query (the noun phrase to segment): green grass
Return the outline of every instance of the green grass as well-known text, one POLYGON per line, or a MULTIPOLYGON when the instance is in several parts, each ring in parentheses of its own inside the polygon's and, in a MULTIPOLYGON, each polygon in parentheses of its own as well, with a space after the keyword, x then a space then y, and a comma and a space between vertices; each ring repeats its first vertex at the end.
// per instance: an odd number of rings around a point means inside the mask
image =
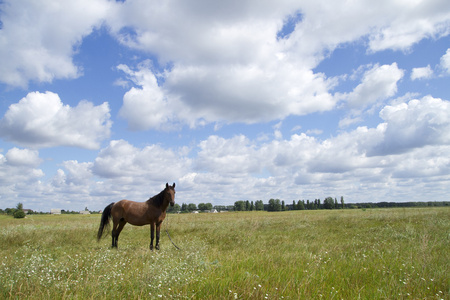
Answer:
POLYGON ((120 237, 118 250, 110 249, 110 236, 97 243, 95 239, 100 215, 29 216, 24 219, 14 219, 9 216, 0 216, 0 298, 55 299, 157 299, 161 298, 230 299, 450 299, 450 208, 409 208, 405 209, 341 210, 328 211, 254 212, 211 214, 191 214, 169 215, 162 227, 168 229, 174 241, 182 250, 178 252, 171 244, 165 233, 161 232, 161 251, 149 251, 149 227, 126 226, 120 237))

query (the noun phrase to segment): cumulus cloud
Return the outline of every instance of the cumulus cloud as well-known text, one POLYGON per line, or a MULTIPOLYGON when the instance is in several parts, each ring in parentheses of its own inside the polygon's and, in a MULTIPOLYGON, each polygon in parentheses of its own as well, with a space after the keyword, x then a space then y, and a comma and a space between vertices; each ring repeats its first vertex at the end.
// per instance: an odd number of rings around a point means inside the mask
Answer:
POLYGON ((413 68, 411 74, 411 80, 424 79, 430 78, 433 74, 433 70, 431 68, 429 64, 428 66, 419 68, 413 68))
POLYGON ((447 49, 446 53, 441 57, 440 62, 440 66, 448 73, 450 73, 450 48, 448 49, 447 49))
POLYGON ((206 140, 200 142, 199 146, 200 150, 198 153, 196 160, 196 168, 200 171, 215 172, 215 170, 221 170, 221 174, 227 174, 233 176, 242 176, 243 174, 256 173, 261 172, 261 166, 259 162, 259 158, 249 140, 244 135, 240 135, 227 140, 217 136, 211 136, 206 140))
POLYGON ((95 27, 100 25, 107 11, 109 5, 107 1, 99 0, 85 0, 74 2, 62 2, 55 0, 47 0, 38 2, 27 0, 15 0, 11 1, 2 1, 0 10, 2 22, 0 30, 0 81, 12 86, 26 87, 30 80, 40 82, 50 82, 56 78, 65 78, 70 79, 78 77, 82 72, 82 68, 74 64, 72 56, 76 53, 76 48, 85 36, 89 35, 95 27))
POLYGON ((158 145, 150 145, 140 149, 123 140, 114 140, 110 142, 109 146, 101 150, 93 165, 93 171, 95 175, 110 179, 119 179, 129 184, 136 183, 143 183, 151 181, 164 181, 175 178, 179 178, 190 162, 188 158, 183 158, 182 152, 175 152, 170 149, 165 149, 158 145))
POLYGON ((20 149, 15 147, 7 151, 5 156, 6 160, 9 165, 20 166, 24 166, 37 167, 43 161, 39 158, 39 154, 38 151, 34 150, 26 149, 20 149))
POLYGON ((123 96, 123 105, 120 110, 119 116, 127 120, 131 130, 164 129, 171 129, 173 126, 173 116, 175 107, 169 103, 169 101, 165 95, 163 90, 159 87, 156 77, 151 70, 148 61, 140 64, 137 70, 131 70, 127 65, 119 65, 118 69, 124 72, 127 76, 138 87, 133 87, 123 96))
POLYGON ((395 154, 405 152, 414 148, 419 148, 430 145, 446 145, 450 144, 450 102, 441 99, 427 96, 419 100, 411 100, 409 103, 405 103, 393 106, 387 106, 381 110, 380 117, 386 122, 383 124, 383 140, 368 152, 371 155, 395 154))
MULTIPOLYGON (((302 115, 320 111, 328 111, 334 108, 338 99, 328 94, 335 82, 321 74, 315 74, 312 70, 326 55, 340 44, 350 42, 369 35, 371 51, 390 49, 406 49, 424 37, 448 34, 441 27, 449 16, 436 6, 446 6, 444 1, 432 4, 418 3, 410 4, 391 2, 381 5, 369 1, 349 4, 329 3, 318 5, 317 1, 298 3, 287 1, 261 4, 250 1, 240 2, 238 8, 231 2, 212 6, 204 3, 199 7, 181 2, 168 5, 153 3, 144 5, 143 1, 127 1, 116 6, 114 12, 108 18, 112 33, 124 44, 130 47, 155 54, 162 65, 169 65, 159 86, 154 83, 141 84, 142 89, 131 89, 124 99, 122 114, 130 123, 130 127, 137 129, 159 128, 158 124, 144 117, 140 122, 135 117, 139 115, 138 107, 148 108, 152 102, 160 109, 155 119, 163 122, 176 121, 194 126, 206 122, 238 122, 251 123, 282 119, 290 115, 302 115), (412 26, 405 32, 399 25, 406 20, 413 24, 419 20, 426 20, 427 26, 412 26), (288 34, 279 36, 285 22, 291 20, 294 13, 298 15, 288 34), (403 40, 397 37, 406 35, 403 40), (130 103, 140 103, 134 106, 130 103)), ((391 65, 377 66, 367 72, 361 84, 346 99, 352 108, 361 108, 393 95, 397 89, 397 83, 404 75, 395 63, 391 65)))
POLYGON ((389 65, 381 65, 383 66, 376 65, 364 73, 361 82, 352 92, 343 94, 337 94, 337 97, 346 101, 351 108, 362 109, 374 104, 381 100, 385 100, 386 98, 394 96, 397 91, 397 82, 403 77, 404 71, 398 68, 397 64, 395 63, 389 65))
POLYGON ((6 154, 4 155, 0 153, 0 193, 2 197, 7 199, 10 197, 15 198, 21 195, 25 198, 27 191, 39 189, 40 185, 40 180, 44 175, 43 171, 38 168, 42 161, 39 157, 39 153, 35 150, 25 149, 19 149, 14 147, 14 148, 8 150, 6 154))
POLYGON ((390 1, 384 8, 383 18, 381 22, 387 22, 388 26, 381 26, 369 36, 370 41, 369 46, 372 51, 379 51, 388 49, 399 50, 407 50, 416 43, 425 38, 438 38, 449 34, 448 25, 448 20, 450 16, 450 4, 444 0, 435 0, 433 1, 418 1, 414 2, 390 1))
POLYGON ((82 101, 75 107, 71 107, 63 104, 57 94, 50 92, 41 93, 37 92, 32 92, 15 104, 11 105, 8 110, 0 121, 0 136, 17 144, 36 148, 60 146, 71 146, 89 149, 95 149, 99 148, 100 142, 104 139, 109 137, 111 124, 108 104, 106 102, 98 106, 86 101, 82 101))

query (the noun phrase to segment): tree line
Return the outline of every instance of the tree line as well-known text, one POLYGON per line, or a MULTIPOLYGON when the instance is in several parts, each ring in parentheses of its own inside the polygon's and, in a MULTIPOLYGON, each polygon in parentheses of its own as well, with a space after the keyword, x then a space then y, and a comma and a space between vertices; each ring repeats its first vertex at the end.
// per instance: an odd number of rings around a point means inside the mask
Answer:
POLYGON ((262 200, 251 201, 247 200, 240 200, 235 202, 234 205, 216 205, 214 206, 210 203, 201 203, 197 205, 192 203, 188 204, 184 203, 181 206, 177 204, 173 207, 169 208, 168 212, 179 212, 183 213, 196 211, 203 212, 208 212, 212 210, 223 211, 276 211, 299 210, 341 209, 375 208, 402 207, 420 207, 443 206, 450 206, 450 202, 446 201, 412 202, 389 202, 367 203, 345 203, 343 195, 339 199, 331 197, 327 197, 322 201, 321 199, 309 200, 293 200, 292 203, 287 204, 284 200, 276 199, 270 199, 266 205, 262 200))
MULTIPOLYGON (((299 210, 341 209, 351 209, 384 208, 407 207, 429 207, 450 206, 450 201, 407 202, 402 202, 352 203, 348 204, 344 202, 343 195, 339 200, 336 198, 328 197, 321 201, 321 199, 309 200, 293 200, 292 203, 286 204, 284 200, 276 199, 270 199, 266 205, 262 200, 253 201, 245 200, 236 201, 233 205, 214 205, 211 203, 201 203, 197 204, 191 203, 176 204, 172 207, 169 206, 167 212, 172 213, 187 213, 196 211, 200 212, 223 211, 276 211, 299 210)), ((0 209, 0 214, 5 214, 13 216, 16 218, 24 218, 26 214, 49 214, 44 212, 35 212, 31 210, 24 211, 22 203, 18 203, 15 208, 0 209)), ((79 214, 78 211, 61 210, 61 214, 79 214)), ((91 211, 91 213, 100 213, 96 211, 91 211)))

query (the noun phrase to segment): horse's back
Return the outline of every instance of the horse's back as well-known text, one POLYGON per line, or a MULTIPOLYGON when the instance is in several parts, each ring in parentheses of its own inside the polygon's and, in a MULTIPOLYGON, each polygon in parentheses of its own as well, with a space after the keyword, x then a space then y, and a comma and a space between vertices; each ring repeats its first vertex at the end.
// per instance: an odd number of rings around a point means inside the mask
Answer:
POLYGON ((151 223, 147 216, 147 204, 144 202, 137 202, 129 200, 124 199, 115 203, 112 209, 112 216, 118 221, 123 220, 133 225, 142 226, 140 225, 145 225, 151 223))

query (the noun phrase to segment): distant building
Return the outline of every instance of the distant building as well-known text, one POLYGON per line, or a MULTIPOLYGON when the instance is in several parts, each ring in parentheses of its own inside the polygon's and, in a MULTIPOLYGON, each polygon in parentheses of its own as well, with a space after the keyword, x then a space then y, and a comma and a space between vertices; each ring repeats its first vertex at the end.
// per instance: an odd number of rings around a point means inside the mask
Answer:
POLYGON ((50 214, 61 214, 61 209, 51 209, 50 212, 50 214))
POLYGON ((83 210, 78 213, 85 215, 89 215, 90 213, 91 212, 87 210, 83 210))

